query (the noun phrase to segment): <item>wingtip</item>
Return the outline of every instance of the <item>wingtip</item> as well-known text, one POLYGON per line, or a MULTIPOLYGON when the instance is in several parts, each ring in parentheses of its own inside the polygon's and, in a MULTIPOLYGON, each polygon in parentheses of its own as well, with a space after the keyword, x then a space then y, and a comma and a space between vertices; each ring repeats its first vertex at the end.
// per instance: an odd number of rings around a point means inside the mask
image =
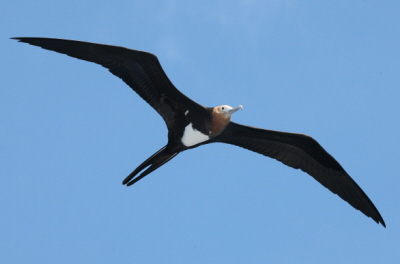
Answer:
POLYGON ((26 37, 12 37, 9 39, 16 40, 19 42, 29 43, 26 41, 23 40, 25 39, 29 39, 26 37))
POLYGON ((369 216, 370 217, 379 225, 379 224, 383 226, 385 229, 386 227, 386 226, 385 222, 381 216, 380 215, 379 213, 379 217, 375 217, 369 216))
POLYGON ((18 40, 16 41, 30 44, 32 44, 30 43, 38 40, 43 40, 47 38, 33 37, 12 37, 9 39, 18 40))
POLYGON ((385 222, 377 209, 375 207, 377 215, 373 216, 370 217, 377 223, 380 224, 385 228, 386 228, 386 226, 385 222))

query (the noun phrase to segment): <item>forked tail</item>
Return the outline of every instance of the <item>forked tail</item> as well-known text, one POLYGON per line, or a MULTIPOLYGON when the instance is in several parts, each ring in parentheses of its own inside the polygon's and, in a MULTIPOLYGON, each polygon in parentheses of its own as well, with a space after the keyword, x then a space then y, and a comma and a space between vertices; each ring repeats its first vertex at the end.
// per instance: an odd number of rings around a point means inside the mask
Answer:
POLYGON ((167 149, 165 145, 163 148, 162 148, 146 160, 133 171, 130 175, 125 178, 122 184, 129 186, 133 185, 135 183, 147 175, 166 163, 178 154, 180 152, 172 152, 168 150, 167 149), (139 175, 140 176, 135 177, 139 172, 146 168, 147 166, 148 168, 144 171, 139 175))

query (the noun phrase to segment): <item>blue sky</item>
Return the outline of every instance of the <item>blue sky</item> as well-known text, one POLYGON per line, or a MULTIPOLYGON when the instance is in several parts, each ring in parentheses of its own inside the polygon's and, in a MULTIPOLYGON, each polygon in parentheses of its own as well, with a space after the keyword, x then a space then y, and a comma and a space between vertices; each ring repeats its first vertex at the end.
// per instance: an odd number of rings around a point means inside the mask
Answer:
POLYGON ((400 123, 400 38, 399 1, 357 1, 173 1, 15 1, 1 1, 0 148, 2 183, 0 187, 0 263, 375 263, 398 263, 400 259, 400 185, 398 164, 400 123), (127 86, 100 66, 17 42, 8 38, 24 36, 66 38, 122 46, 152 52, 158 56, 165 71, 178 89, 203 105, 243 105, 244 109, 233 116, 235 122, 269 129, 310 134, 336 158, 376 205, 388 225, 385 229, 354 209, 303 172, 289 168, 274 160, 229 145, 213 144, 180 154, 170 162, 130 188, 121 185, 122 180, 143 161, 165 144, 167 131, 161 117, 127 86))

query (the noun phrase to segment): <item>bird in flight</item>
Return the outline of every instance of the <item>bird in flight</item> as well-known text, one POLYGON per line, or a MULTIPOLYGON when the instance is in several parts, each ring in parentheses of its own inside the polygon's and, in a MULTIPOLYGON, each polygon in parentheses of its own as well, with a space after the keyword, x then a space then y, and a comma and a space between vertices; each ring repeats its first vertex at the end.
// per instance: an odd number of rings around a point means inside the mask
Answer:
POLYGON ((241 109, 241 105, 234 108, 227 105, 212 107, 205 107, 193 101, 178 90, 171 82, 163 70, 157 57, 151 53, 115 46, 70 40, 47 38, 18 37, 13 39, 49 50, 55 51, 79 59, 96 63, 108 69, 111 73, 120 78, 161 115, 168 129, 168 143, 137 167, 122 183, 130 186, 169 161, 182 151, 198 147, 205 144, 220 142, 238 146, 277 160, 290 167, 303 170, 332 192, 336 194, 355 208, 385 227, 385 222, 372 202, 364 192, 342 167, 318 142, 308 135, 270 130, 243 125, 230 121, 232 114, 241 109))

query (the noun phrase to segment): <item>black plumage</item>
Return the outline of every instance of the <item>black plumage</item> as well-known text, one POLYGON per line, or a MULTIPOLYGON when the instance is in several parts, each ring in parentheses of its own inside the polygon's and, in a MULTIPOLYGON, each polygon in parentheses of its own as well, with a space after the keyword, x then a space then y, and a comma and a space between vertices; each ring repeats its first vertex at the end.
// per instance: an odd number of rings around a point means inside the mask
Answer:
POLYGON ((122 183, 130 186, 170 160, 182 151, 202 145, 217 142, 235 145, 275 159, 293 168, 302 170, 313 177, 324 186, 354 207, 378 223, 385 224, 380 214, 369 198, 334 158, 321 147, 319 143, 309 136, 302 134, 289 133, 263 129, 241 125, 230 121, 230 115, 239 108, 231 109, 228 115, 224 106, 216 107, 205 107, 191 100, 174 87, 163 70, 156 56, 150 53, 115 46, 68 40, 45 38, 24 38, 15 38, 16 40, 68 55, 80 59, 100 64, 121 79, 162 116, 168 128, 168 143, 134 170, 122 183), (192 125, 193 131, 199 131, 206 138, 193 145, 185 143, 183 139, 186 127, 192 125))

